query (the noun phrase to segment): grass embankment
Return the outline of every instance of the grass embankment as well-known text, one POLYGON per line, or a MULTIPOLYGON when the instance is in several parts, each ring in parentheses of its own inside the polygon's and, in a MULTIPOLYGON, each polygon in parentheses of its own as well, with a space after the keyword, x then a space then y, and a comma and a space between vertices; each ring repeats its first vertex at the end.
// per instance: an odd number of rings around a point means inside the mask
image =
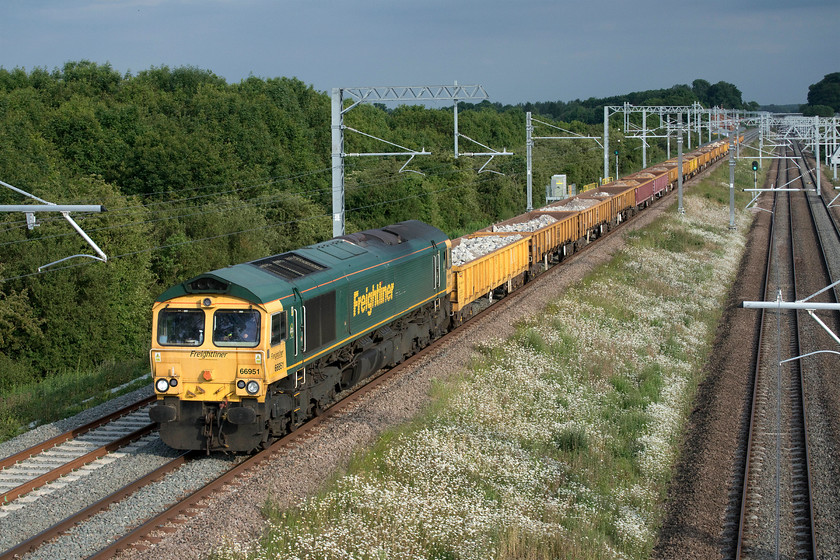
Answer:
POLYGON ((9 388, 3 392, 0 402, 0 442, 5 441, 17 435, 34 424, 38 425, 66 418, 113 398, 151 383, 151 378, 143 375, 148 374, 149 366, 145 360, 135 360, 121 363, 103 365, 93 371, 75 370, 60 373, 38 382, 32 382, 9 388), (114 387, 120 388, 115 392, 114 387))
MULTIPOLYGON (((421 418, 383 435, 377 446, 360 454, 326 490, 291 511, 279 511, 270 503, 264 508, 270 524, 268 534, 253 551, 235 542, 218 553, 223 558, 483 559, 488 558, 647 558, 653 547, 677 447, 728 290, 736 272, 752 216, 742 210, 750 197, 739 191, 736 210, 737 231, 729 231, 728 170, 726 164, 709 179, 687 192, 683 217, 674 208, 646 229, 630 234, 626 249, 551 304, 541 315, 519 325, 512 339, 480 349, 480 355, 467 371, 435 386, 433 404, 421 418)), ((752 184, 752 173, 740 164, 737 185, 752 184)))

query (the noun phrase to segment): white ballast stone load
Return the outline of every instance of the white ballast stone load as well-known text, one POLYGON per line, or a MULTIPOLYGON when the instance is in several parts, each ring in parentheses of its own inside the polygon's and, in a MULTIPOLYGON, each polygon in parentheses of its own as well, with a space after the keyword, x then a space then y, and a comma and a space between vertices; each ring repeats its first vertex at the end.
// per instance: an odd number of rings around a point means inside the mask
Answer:
POLYGON ((598 203, 600 201, 593 199, 577 199, 569 203, 552 207, 552 208, 557 210, 564 211, 580 211, 588 208, 598 203))
POLYGON ((522 231, 533 232, 545 227, 557 221, 556 219, 548 215, 542 215, 529 221, 512 224, 499 225, 493 226, 493 232, 507 232, 522 231))
POLYGON ((454 247, 451 253, 453 265, 459 266, 483 256, 523 238, 517 234, 508 236, 482 236, 462 239, 460 244, 454 247))

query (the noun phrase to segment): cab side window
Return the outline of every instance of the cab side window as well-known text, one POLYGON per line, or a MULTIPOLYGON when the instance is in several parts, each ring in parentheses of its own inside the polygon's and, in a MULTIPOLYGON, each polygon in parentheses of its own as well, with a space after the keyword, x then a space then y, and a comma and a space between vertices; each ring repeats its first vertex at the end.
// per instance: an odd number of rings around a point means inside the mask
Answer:
POLYGON ((272 315, 271 321, 271 345, 274 346, 283 342, 287 337, 287 311, 283 311, 272 315))

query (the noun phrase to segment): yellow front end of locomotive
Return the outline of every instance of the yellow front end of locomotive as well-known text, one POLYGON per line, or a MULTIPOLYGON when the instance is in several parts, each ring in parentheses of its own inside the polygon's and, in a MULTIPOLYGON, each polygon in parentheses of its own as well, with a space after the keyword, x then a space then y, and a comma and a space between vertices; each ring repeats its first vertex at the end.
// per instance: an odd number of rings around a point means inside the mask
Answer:
POLYGON ((156 304, 153 310, 153 341, 150 358, 155 391, 159 398, 176 396, 180 401, 236 402, 251 398, 264 403, 268 385, 285 375, 285 347, 282 343, 271 346, 272 330, 285 329, 285 314, 281 308, 274 310, 227 296, 203 296, 189 295, 156 304))

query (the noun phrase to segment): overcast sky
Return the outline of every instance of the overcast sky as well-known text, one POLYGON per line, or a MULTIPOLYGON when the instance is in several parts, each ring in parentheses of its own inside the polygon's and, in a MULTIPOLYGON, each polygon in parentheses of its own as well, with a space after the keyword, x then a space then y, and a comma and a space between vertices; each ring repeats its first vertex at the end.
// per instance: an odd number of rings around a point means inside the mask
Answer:
POLYGON ((696 78, 734 83, 743 93, 744 100, 768 104, 805 103, 809 85, 840 69, 840 0, 633 0, 341 0, 0 0, 0 67, 53 68, 82 59, 111 64, 116 71, 136 73, 154 66, 193 66, 209 70, 233 83, 248 77, 295 77, 321 91, 329 92, 333 87, 482 84, 493 102, 510 103, 583 99, 691 83, 696 78))

